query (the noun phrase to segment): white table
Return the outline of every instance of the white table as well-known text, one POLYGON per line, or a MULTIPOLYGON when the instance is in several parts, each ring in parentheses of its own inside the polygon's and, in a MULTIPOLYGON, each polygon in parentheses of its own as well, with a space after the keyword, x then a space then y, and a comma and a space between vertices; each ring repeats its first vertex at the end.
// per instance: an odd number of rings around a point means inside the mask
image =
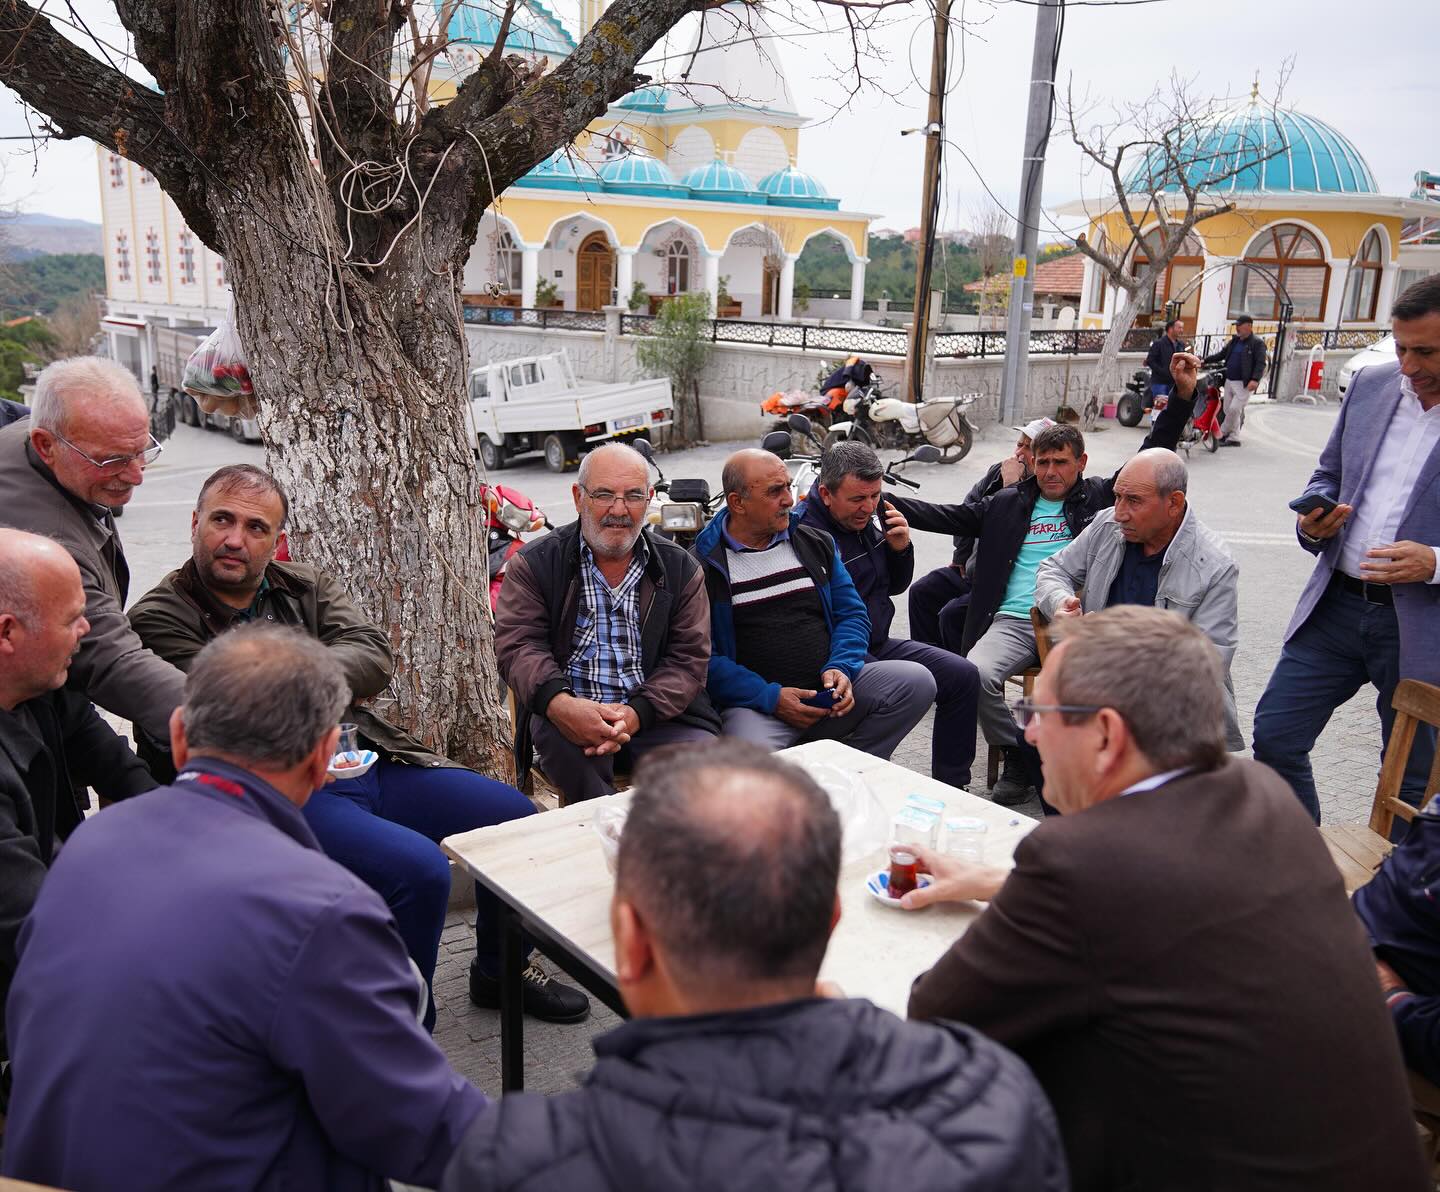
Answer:
MULTIPOLYGON (((446 838, 442 846, 503 904, 501 997, 502 1083, 506 1090, 523 1088, 523 1016, 520 985, 522 933, 605 1004, 624 1015, 614 976, 614 948, 608 913, 614 884, 593 825, 599 808, 628 796, 621 794, 446 838)), ((916 913, 880 906, 864 888, 865 876, 886 864, 883 848, 844 867, 841 876, 842 916, 828 948, 820 976, 839 984, 851 996, 863 996, 903 1017, 914 978, 929 968, 980 912, 972 904, 941 904, 916 913)), ((780 755, 796 762, 829 765, 863 777, 892 817, 912 792, 945 801, 947 815, 974 815, 987 821, 986 863, 1008 867, 1017 843, 1037 822, 1010 810, 833 741, 818 741, 785 751, 780 755)))

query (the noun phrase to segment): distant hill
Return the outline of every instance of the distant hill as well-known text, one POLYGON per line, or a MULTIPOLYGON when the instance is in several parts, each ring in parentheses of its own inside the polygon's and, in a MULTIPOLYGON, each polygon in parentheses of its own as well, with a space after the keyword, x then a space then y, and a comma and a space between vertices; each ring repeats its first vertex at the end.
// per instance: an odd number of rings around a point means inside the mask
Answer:
POLYGON ((68 298, 105 291, 105 275, 103 257, 96 253, 37 255, 27 260, 0 263, 0 314, 7 318, 36 313, 51 314, 68 298))
POLYGON ((87 221, 61 218, 40 213, 18 213, 0 218, 0 259, 23 260, 38 254, 99 254, 103 252, 102 225, 87 221))

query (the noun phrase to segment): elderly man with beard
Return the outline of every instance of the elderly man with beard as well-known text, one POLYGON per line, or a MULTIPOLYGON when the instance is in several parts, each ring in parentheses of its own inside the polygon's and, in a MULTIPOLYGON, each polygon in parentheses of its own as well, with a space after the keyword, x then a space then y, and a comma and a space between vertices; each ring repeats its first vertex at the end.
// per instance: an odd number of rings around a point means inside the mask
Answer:
POLYGON ((566 804, 613 793, 616 756, 638 754, 660 745, 706 739, 719 732, 720 720, 704 688, 710 654, 710 613, 700 563, 681 547, 655 536, 644 523, 650 495, 648 462, 628 445, 608 444, 585 455, 572 491, 579 520, 527 545, 509 562, 496 613, 495 648, 501 676, 514 691, 519 709, 515 744, 518 775, 528 772, 532 751, 566 804))
MULTIPOLYGON (((448 862, 437 845, 446 836, 531 815, 535 810, 520 791, 461 766, 383 719, 368 705, 390 682, 394 664, 386 632, 363 615, 334 577, 304 562, 275 562, 276 546, 288 515, 288 497, 274 477, 260 468, 240 463, 217 470, 203 484, 192 519, 192 557, 136 603, 129 618, 147 648, 187 673, 208 641, 248 623, 290 625, 321 641, 341 666, 353 700, 343 716, 357 727, 360 744, 381 755, 369 772, 325 785, 306 800, 302 814, 327 856, 351 871, 384 898, 411 956, 428 985, 433 978, 452 885, 448 862)), ((477 1006, 498 1007, 499 942, 495 900, 476 885, 476 953, 470 969, 470 997, 477 1006)), ((522 986, 525 1011, 547 1021, 574 1022, 588 1015, 588 999, 531 964, 526 968, 522 986)), ((166 754, 146 756, 157 777, 174 778, 166 754)), ((256 717, 284 715, 279 709, 256 707, 256 717)), ((434 1026, 434 1002, 426 1011, 425 1026, 434 1026)))

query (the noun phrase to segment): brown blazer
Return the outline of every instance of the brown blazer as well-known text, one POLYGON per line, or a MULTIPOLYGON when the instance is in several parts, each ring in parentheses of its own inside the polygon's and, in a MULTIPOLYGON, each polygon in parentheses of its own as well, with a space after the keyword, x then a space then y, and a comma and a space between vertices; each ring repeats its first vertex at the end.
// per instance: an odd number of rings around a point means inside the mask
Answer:
POLYGON ((1420 1190, 1427 1187, 1395 1033, 1385 1011, 1366 940, 1321 838, 1285 783, 1262 764, 1233 760, 1222 767, 1042 823, 1016 850, 1016 868, 990 907, 913 988, 910 1017, 954 1019, 975 1026, 1028 1060, 1057 1109, 1076 1191, 1123 1188, 1176 1192, 1420 1190))
POLYGON ((64 490, 29 445, 30 420, 26 418, 0 430, 0 524, 54 538, 68 550, 80 569, 90 627, 71 666, 67 685, 116 715, 138 724, 157 741, 169 744, 169 715, 183 700, 184 673, 145 648, 122 611, 128 592, 129 571, 113 519, 108 510, 98 510, 64 490))

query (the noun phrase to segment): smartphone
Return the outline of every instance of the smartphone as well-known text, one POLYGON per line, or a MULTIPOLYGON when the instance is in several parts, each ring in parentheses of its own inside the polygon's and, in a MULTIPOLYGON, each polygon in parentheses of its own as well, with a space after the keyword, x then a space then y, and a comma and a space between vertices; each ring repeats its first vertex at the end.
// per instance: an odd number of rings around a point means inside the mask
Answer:
POLYGON ((834 689, 822 688, 813 697, 801 700, 801 703, 815 708, 828 709, 832 708, 836 701, 836 694, 834 689))
POLYGON ((1310 493, 1302 496, 1288 503, 1288 507, 1305 517, 1318 510, 1327 515, 1337 507, 1338 503, 1319 493, 1310 493))

